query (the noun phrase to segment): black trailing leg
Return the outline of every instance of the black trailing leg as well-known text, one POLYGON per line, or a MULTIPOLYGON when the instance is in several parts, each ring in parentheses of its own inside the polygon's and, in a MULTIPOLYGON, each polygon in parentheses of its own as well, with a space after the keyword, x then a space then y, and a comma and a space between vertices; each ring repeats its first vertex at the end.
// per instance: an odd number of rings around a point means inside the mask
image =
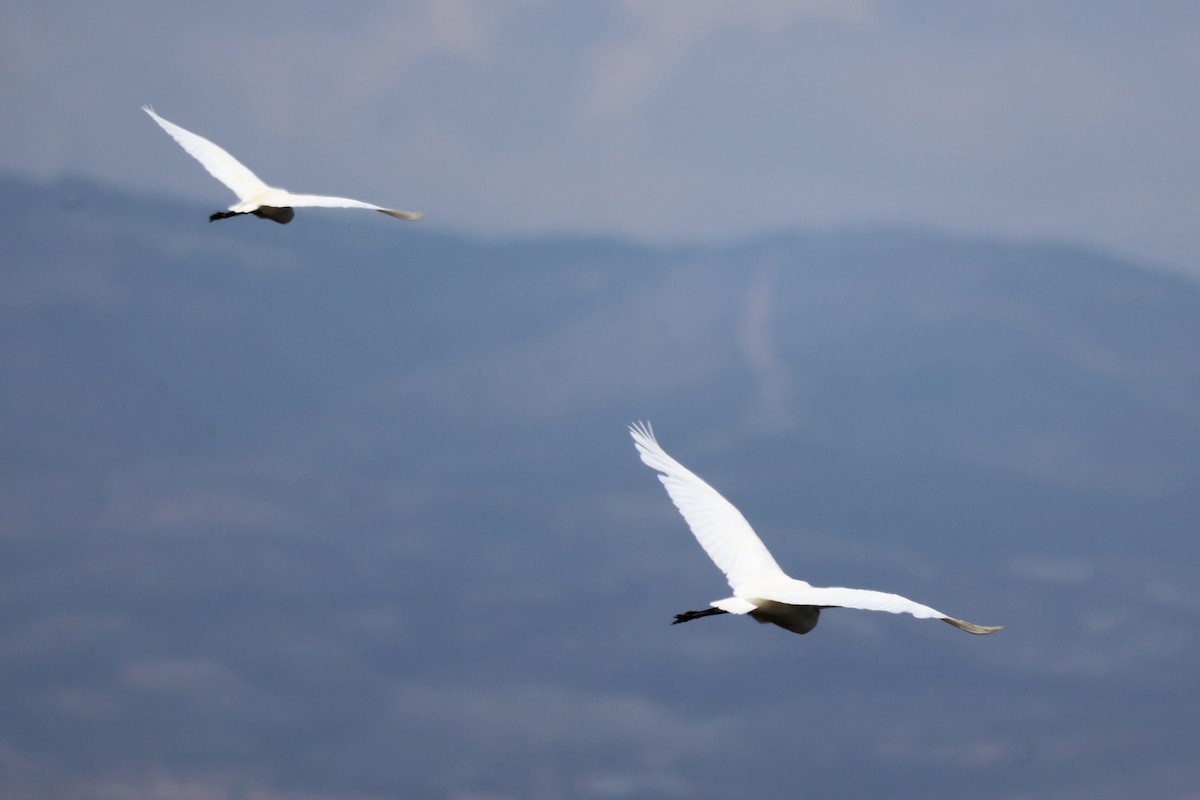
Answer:
POLYGON ((275 207, 263 206, 249 212, 221 211, 210 214, 210 222, 237 216, 249 214, 281 224, 288 224, 294 217, 294 210, 290 207, 275 207))
POLYGON ((713 607, 700 611, 690 611, 675 615, 672 625, 681 623, 704 617, 730 613, 718 608, 713 607))

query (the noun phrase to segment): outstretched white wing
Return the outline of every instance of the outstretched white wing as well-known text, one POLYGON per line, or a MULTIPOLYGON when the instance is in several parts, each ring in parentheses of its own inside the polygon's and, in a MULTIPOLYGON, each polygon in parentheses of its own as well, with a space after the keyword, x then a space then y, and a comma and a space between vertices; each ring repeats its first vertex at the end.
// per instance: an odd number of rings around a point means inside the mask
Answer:
POLYGON ((715 490, 668 455, 657 442, 648 424, 638 423, 629 427, 642 461, 648 466, 662 473, 659 477, 671 499, 708 555, 725 574, 736 595, 741 588, 787 578, 741 513, 715 490))
POLYGON ((185 151, 196 159, 215 178, 232 190, 241 201, 271 188, 220 146, 159 116, 148 106, 143 106, 143 110, 177 142, 185 151))
POLYGON ((348 198, 305 194, 295 194, 288 192, 286 196, 287 204, 293 207, 316 207, 357 208, 373 210, 401 219, 410 220, 418 220, 424 216, 424 212, 416 212, 383 208, 372 204, 348 198))
POLYGON ((814 587, 786 576, 738 510, 711 487, 668 455, 657 442, 648 424, 636 423, 629 428, 643 463, 662 473, 659 477, 672 500, 709 556, 727 576, 736 596, 712 604, 730 613, 749 613, 766 601, 796 606, 836 607, 910 614, 918 618, 940 619, 964 631, 975 634, 990 634, 1002 627, 980 626, 951 617, 937 610, 892 593, 840 587, 814 587))
POLYGON ((941 619, 967 632, 978 634, 987 634, 1000 630, 1002 626, 980 626, 951 617, 939 611, 896 594, 870 590, 835 587, 820 587, 782 586, 765 593, 764 599, 794 605, 808 605, 824 607, 836 607, 910 614, 918 618, 941 619))

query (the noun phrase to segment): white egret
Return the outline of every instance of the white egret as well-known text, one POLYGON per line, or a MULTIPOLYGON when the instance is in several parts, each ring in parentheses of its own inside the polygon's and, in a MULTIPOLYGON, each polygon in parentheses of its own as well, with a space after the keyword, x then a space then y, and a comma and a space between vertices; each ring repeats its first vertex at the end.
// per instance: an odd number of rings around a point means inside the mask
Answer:
POLYGON ((374 210, 399 219, 416 220, 424 217, 424 213, 390 209, 348 198, 292 193, 280 188, 269 186, 220 146, 159 116, 147 105, 142 109, 214 177, 234 192, 239 200, 226 211, 212 213, 210 221, 246 214, 250 214, 282 224, 290 222, 294 216, 293 207, 336 207, 374 210))
POLYGON ((678 614, 672 624, 725 613, 747 614, 760 623, 772 623, 797 634, 805 634, 816 626, 822 608, 839 607, 910 614, 916 617, 939 619, 971 634, 991 634, 1003 627, 980 626, 954 618, 899 595, 877 591, 836 587, 816 587, 785 574, 740 512, 705 482, 673 459, 661 448, 648 424, 639 423, 629 426, 642 462, 661 473, 659 477, 671 499, 708 555, 725 574, 733 591, 733 596, 712 602, 709 609, 678 614))

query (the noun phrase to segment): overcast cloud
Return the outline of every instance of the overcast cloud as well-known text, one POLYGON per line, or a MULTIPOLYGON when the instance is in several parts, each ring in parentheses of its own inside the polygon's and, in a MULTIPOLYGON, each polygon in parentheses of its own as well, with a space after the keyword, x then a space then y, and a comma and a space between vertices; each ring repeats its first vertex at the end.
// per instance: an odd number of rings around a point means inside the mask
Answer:
POLYGON ((432 0, 335 5, 302 0, 285 5, 212 2, 188 7, 135 1, 88 5, 16 0, 7 4, 0 30, 0 75, 5 123, 0 129, 0 170, 46 177, 77 174, 226 206, 230 198, 137 110, 143 104, 229 148, 268 181, 299 190, 347 194, 391 206, 425 209, 430 225, 491 235, 594 231, 664 241, 720 239, 782 228, 883 223, 1072 241, 1192 271, 1200 238, 1200 165, 1195 146, 1200 130, 1200 8, 1191 3, 1028 2, 932 3, 812 0, 589 2, 432 0))

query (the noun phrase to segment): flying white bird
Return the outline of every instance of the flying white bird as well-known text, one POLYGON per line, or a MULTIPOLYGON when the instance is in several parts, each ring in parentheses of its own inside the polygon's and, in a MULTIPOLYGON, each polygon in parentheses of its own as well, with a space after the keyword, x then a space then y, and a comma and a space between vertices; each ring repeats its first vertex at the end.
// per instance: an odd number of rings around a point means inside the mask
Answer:
POLYGON ((406 220, 416 220, 424 217, 423 213, 384 208, 349 198, 290 193, 286 190, 268 185, 218 145, 159 116, 147 105, 142 109, 214 177, 234 192, 239 200, 226 211, 213 213, 209 222, 245 214, 250 214, 282 224, 290 222, 294 216, 293 207, 333 207, 375 210, 393 217, 406 220))
POLYGON ((839 607, 910 614, 919 618, 940 619, 964 631, 975 634, 991 634, 1003 627, 980 626, 957 619, 898 595, 877 591, 836 587, 816 587, 785 574, 739 511, 705 482, 673 459, 661 448, 648 424, 639 423, 629 426, 642 462, 661 473, 659 477, 671 499, 708 555, 725 574, 733 591, 733 596, 712 602, 709 609, 678 614, 672 624, 725 613, 748 614, 759 623, 771 623, 798 634, 805 634, 816 626, 822 608, 839 607))

